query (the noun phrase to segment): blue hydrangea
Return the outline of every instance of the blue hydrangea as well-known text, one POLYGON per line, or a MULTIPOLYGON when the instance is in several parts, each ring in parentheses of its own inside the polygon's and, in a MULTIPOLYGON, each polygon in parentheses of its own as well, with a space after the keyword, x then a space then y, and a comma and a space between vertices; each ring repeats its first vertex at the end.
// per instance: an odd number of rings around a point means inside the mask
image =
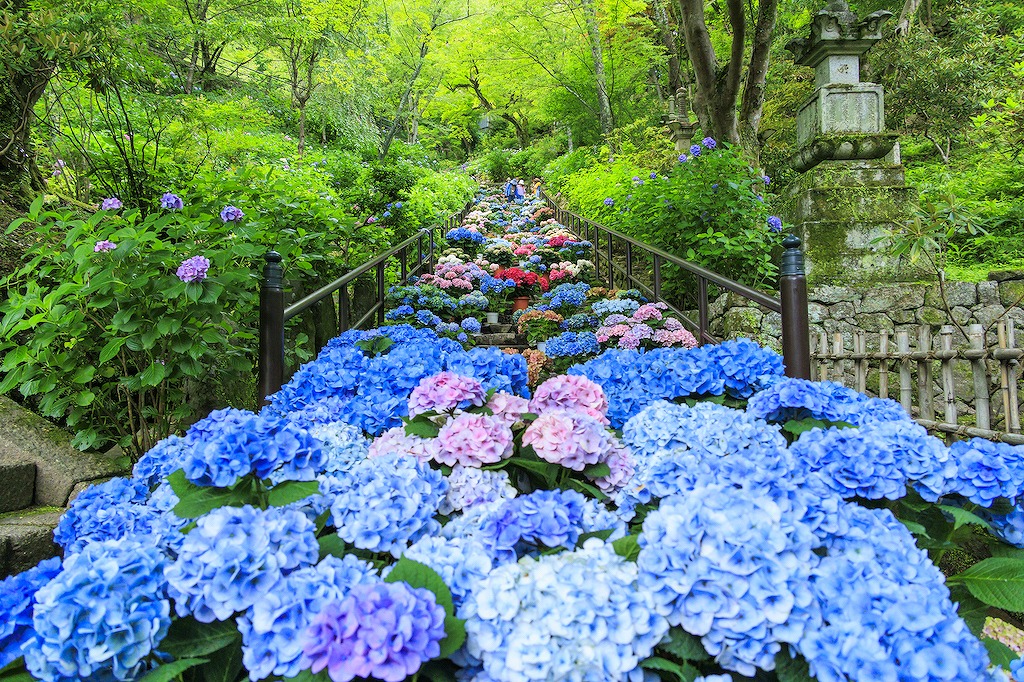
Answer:
POLYGON ((445 235, 445 239, 451 242, 468 242, 474 244, 482 244, 485 240, 485 235, 479 232, 460 227, 448 231, 445 235))
POLYGON ((282 578, 275 586, 236 620, 242 639, 242 660, 250 680, 257 681, 272 675, 285 678, 293 677, 310 664, 302 657, 306 631, 326 604, 343 599, 353 585, 378 583, 380 578, 370 564, 350 555, 340 558, 328 555, 317 565, 299 569, 282 578))
POLYGON ((456 610, 462 604, 464 599, 473 592, 477 583, 487 577, 495 565, 490 552, 475 538, 460 538, 424 537, 409 547, 403 556, 427 565, 439 574, 451 591, 456 610))
POLYGON ((838 509, 843 524, 825 540, 826 554, 815 569, 809 586, 820 606, 822 624, 805 632, 796 648, 807 659, 812 675, 823 682, 837 682, 853 679, 926 681, 951 680, 992 680, 986 670, 989 660, 984 646, 970 632, 951 601, 942 573, 930 562, 925 551, 917 548, 912 535, 887 509, 870 510, 850 503, 838 509))
POLYGON ((630 315, 640 307, 640 303, 634 299, 605 299, 596 301, 590 306, 593 313, 603 319, 609 315, 616 314, 630 315))
POLYGON ((90 487, 78 495, 61 517, 54 532, 54 540, 68 554, 77 553, 90 543, 96 541, 117 539, 131 535, 144 535, 149 533, 158 513, 146 505, 149 495, 148 484, 143 480, 127 479, 118 477, 90 487))
POLYGON ((590 285, 584 282, 572 283, 560 284, 550 291, 544 294, 543 298, 553 310, 570 310, 580 308, 585 304, 590 285))
POLYGON ((166 634, 170 623, 170 608, 164 579, 165 555, 155 544, 126 538, 91 543, 80 552, 67 557, 60 573, 36 592, 33 622, 35 638, 25 649, 25 665, 35 677, 46 682, 87 679, 95 675, 100 679, 133 680, 166 634))
POLYGON ((910 418, 898 403, 892 400, 871 398, 834 382, 816 382, 800 379, 783 378, 750 397, 747 408, 750 413, 772 422, 781 422, 811 418, 836 422, 845 422, 859 426, 874 423, 897 421, 909 422, 910 418))
POLYGON ((582 332, 565 332, 547 340, 545 347, 545 354, 550 357, 572 357, 599 353, 601 349, 595 333, 587 331, 582 332))
POLYGON ((703 347, 708 361, 720 367, 725 377, 725 386, 727 394, 740 398, 747 398, 760 389, 770 385, 783 375, 783 364, 781 355, 769 349, 764 348, 749 339, 741 338, 703 347))
POLYGON ((370 442, 363 434, 361 429, 341 421, 336 421, 314 426, 310 429, 310 435, 320 442, 325 458, 322 471, 326 473, 346 472, 359 462, 367 458, 370 442))
POLYGON ((186 455, 191 447, 189 441, 176 435, 171 435, 156 444, 137 461, 133 469, 133 479, 143 482, 147 487, 151 488, 164 481, 169 474, 183 467, 186 455))
POLYGON ((947 492, 956 493, 983 507, 990 507, 997 498, 1015 499, 1024 492, 1024 446, 1015 446, 975 438, 968 441, 957 441, 950 446, 950 453, 958 468, 955 480, 950 482, 947 492))
POLYGON ((479 333, 481 330, 481 324, 476 318, 470 317, 462 320, 460 325, 463 330, 472 333, 479 333))
POLYGON ((319 548, 313 522, 299 511, 272 507, 266 510, 260 510, 247 505, 243 507, 221 507, 198 519, 196 527, 186 536, 176 560, 166 570, 170 596, 174 599, 178 616, 191 615, 201 622, 224 620, 246 610, 275 588, 283 576, 298 568, 314 564, 318 558, 319 548))
POLYGON ((637 565, 615 554, 610 545, 592 537, 580 550, 535 558, 530 557, 497 568, 477 584, 456 614, 466 619, 467 638, 465 652, 471 664, 479 661, 483 673, 475 679, 515 682, 523 680, 625 680, 646 659, 668 631, 668 622, 656 612, 651 593, 637 582, 637 565))
POLYGON ((490 471, 472 467, 467 467, 457 464, 446 477, 448 488, 446 494, 439 507, 439 513, 446 515, 483 503, 515 498, 517 491, 512 485, 506 471, 490 471))
POLYGON ((637 561, 640 588, 652 591, 657 612, 690 633, 699 636, 705 648, 724 668, 752 677, 757 669, 771 670, 782 643, 796 643, 821 620, 808 583, 815 557, 813 550, 817 539, 784 498, 775 499, 767 493, 736 488, 730 485, 713 484, 663 500, 659 508, 646 517, 639 540, 642 549, 637 561))
POLYGON ((61 572, 61 560, 55 557, 41 562, 36 566, 22 573, 10 576, 0 581, 0 611, 4 616, 0 621, 0 670, 24 654, 22 647, 31 640, 33 612, 37 591, 61 572))
POLYGON ((218 434, 205 437, 195 445, 185 458, 183 468, 187 479, 200 486, 228 487, 239 478, 252 473, 259 479, 290 480, 312 480, 323 465, 324 456, 317 442, 303 429, 298 428, 286 419, 269 414, 258 415, 245 413, 229 424, 225 424, 218 434))
POLYGON ((329 492, 331 499, 331 516, 339 537, 357 548, 377 552, 390 552, 397 557, 413 542, 426 535, 434 534, 441 528, 435 517, 449 487, 441 473, 414 458, 396 454, 389 454, 360 462, 347 473, 339 475, 329 492))

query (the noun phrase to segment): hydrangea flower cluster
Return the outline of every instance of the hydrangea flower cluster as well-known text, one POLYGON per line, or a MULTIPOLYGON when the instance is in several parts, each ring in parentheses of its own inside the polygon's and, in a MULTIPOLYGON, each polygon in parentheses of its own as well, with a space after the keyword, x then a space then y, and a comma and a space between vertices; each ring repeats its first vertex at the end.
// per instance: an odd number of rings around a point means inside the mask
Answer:
POLYGON ((550 410, 542 414, 526 428, 522 440, 523 444, 531 447, 541 459, 575 471, 583 471, 589 466, 605 461, 620 446, 602 422, 590 416, 575 411, 557 410, 550 410))
POLYGON ((445 235, 446 240, 457 244, 461 243, 472 244, 482 244, 485 240, 485 235, 476 230, 459 227, 448 231, 445 235))
POLYGON ((897 402, 887 399, 871 398, 834 382, 814 382, 801 379, 784 378, 774 382, 750 397, 747 408, 750 413, 773 422, 783 422, 793 419, 813 418, 835 422, 845 422, 859 426, 874 422, 909 421, 909 416, 897 402))
POLYGON ((485 392, 480 382, 474 379, 449 372, 441 372, 435 375, 423 378, 409 396, 408 411, 410 418, 429 411, 450 413, 472 406, 482 406, 485 400, 485 392))
POLYGON ((463 413, 450 420, 441 428, 437 438, 438 449, 434 460, 449 466, 460 464, 464 466, 479 466, 496 463, 512 455, 514 436, 509 426, 503 418, 484 414, 463 413))
POLYGON ((211 263, 205 256, 197 255, 184 260, 177 269, 176 274, 181 281, 187 283, 192 283, 199 282, 206 279, 211 263))
POLYGON ((315 563, 319 552, 314 523, 299 511, 272 507, 263 511, 247 505, 242 507, 221 507, 198 519, 196 527, 186 536, 176 561, 168 566, 165 573, 169 592, 179 616, 191 615, 200 622, 222 621, 248 609, 274 589, 282 578, 292 571, 315 563))
POLYGON ((512 486, 507 473, 503 471, 491 471, 455 464, 450 474, 446 476, 448 487, 447 493, 438 510, 440 514, 449 515, 456 511, 462 511, 476 505, 515 498, 517 494, 516 488, 512 486))
POLYGON ((656 612, 652 594, 638 583, 637 566, 616 555, 609 545, 591 538, 578 550, 499 566, 476 585, 457 613, 467 620, 466 654, 480 662, 485 678, 496 681, 585 679, 616 680, 630 679, 640 662, 649 656, 668 630, 668 622, 656 612))
POLYGON ((546 380, 538 387, 529 403, 529 411, 539 414, 554 409, 580 412, 607 424, 608 401, 602 388, 597 384, 583 376, 559 375, 546 380))
POLYGON ((591 306, 593 313, 602 318, 612 314, 617 314, 630 315, 640 307, 640 302, 628 298, 626 299, 611 299, 595 301, 591 306))
POLYGON ((22 573, 10 576, 0 581, 0 612, 6 615, 0 623, 0 670, 24 655, 23 647, 32 640, 33 633, 32 626, 36 592, 61 572, 61 560, 55 557, 41 562, 36 566, 22 573))
POLYGON ((35 677, 46 682, 62 682, 68 679, 101 679, 132 680, 137 678, 144 663, 166 634, 171 621, 170 607, 163 578, 166 556, 160 548, 151 542, 122 538, 91 543, 80 552, 67 557, 60 573, 36 592, 33 616, 34 639, 24 647, 26 667, 35 677))
POLYGON ((339 537, 357 548, 377 552, 390 552, 397 557, 412 542, 425 535, 436 534, 441 526, 434 517, 446 495, 448 484, 440 473, 414 458, 395 454, 387 454, 360 462, 349 472, 338 476, 330 487, 331 505, 331 516, 339 537))
POLYGON ((548 340, 545 346, 545 353, 550 357, 575 357, 595 354, 601 351, 595 333, 585 331, 583 332, 565 332, 548 340))
POLYGON ((590 285, 583 282, 562 284, 547 292, 543 297, 550 309, 566 314, 573 312, 584 306, 590 285))
POLYGON ((93 541, 117 539, 131 535, 146 535, 150 530, 158 513, 146 505, 149 495, 149 487, 142 481, 117 477, 87 489, 78 495, 61 518, 54 532, 54 541, 69 554, 76 554, 93 541))

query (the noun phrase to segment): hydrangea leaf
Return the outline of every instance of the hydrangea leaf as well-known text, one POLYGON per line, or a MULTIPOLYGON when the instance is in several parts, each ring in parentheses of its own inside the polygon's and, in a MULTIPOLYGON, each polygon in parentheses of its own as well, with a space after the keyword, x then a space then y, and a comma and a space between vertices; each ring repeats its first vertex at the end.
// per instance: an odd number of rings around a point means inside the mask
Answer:
POLYGON ((1005 669, 1009 671, 1011 663, 1015 662, 1020 657, 1013 650, 1003 643, 995 639, 989 637, 985 637, 981 639, 988 652, 990 660, 993 665, 1001 666, 1005 669))
POLYGON ((348 551, 347 544, 335 533, 317 538, 320 548, 320 559, 330 556, 343 557, 348 551))
POLYGON ((178 470, 168 476, 168 481, 179 500, 178 504, 174 507, 174 513, 180 518, 190 519, 199 517, 217 508, 227 506, 243 506, 254 502, 250 486, 238 486, 234 489, 226 488, 197 486, 186 479, 183 470, 178 470))
POLYGON ((953 517, 955 529, 958 529, 965 525, 976 525, 981 526, 987 529, 991 528, 990 524, 986 521, 973 513, 962 508, 948 505, 939 505, 940 509, 953 517))
MULTIPOLYGON (((681 664, 659 657, 651 657, 641 662, 640 667, 649 670, 654 670, 664 673, 670 673, 677 682, 693 682, 696 678, 700 676, 700 672, 692 666, 686 663, 681 664)), ((666 679, 663 675, 661 679, 666 679)))
POLYGON ((782 425, 782 430, 798 438, 802 434, 806 432, 817 428, 824 429, 834 426, 838 428, 851 428, 854 426, 846 422, 836 422, 813 418, 806 418, 798 420, 793 419, 786 422, 782 425))
POLYGON ((439 658, 446 658, 455 653, 462 645, 465 641, 466 637, 466 633, 464 621, 450 614, 446 614, 444 624, 446 637, 440 642, 440 649, 439 658))
POLYGON ((210 657, 210 661, 199 669, 202 673, 204 682, 236 682, 243 667, 241 642, 239 637, 239 642, 218 650, 210 657))
POLYGON ((417 418, 412 420, 407 421, 405 425, 405 434, 409 436, 417 436, 425 438, 436 438, 441 428, 428 419, 423 419, 417 418))
POLYGON ((687 632, 680 627, 676 626, 670 629, 666 640, 659 644, 658 648, 682 660, 699 662, 709 660, 711 658, 702 645, 699 638, 687 632))
POLYGON ((815 678, 811 676, 808 663, 802 656, 792 657, 787 646, 775 656, 775 671, 779 682, 812 682, 815 678))
POLYGON ((425 588, 434 594, 437 602, 445 610, 445 638, 440 643, 440 657, 445 658, 460 648, 466 637, 464 621, 455 617, 453 603, 450 589, 438 573, 422 563, 403 557, 395 565, 384 581, 389 583, 404 582, 415 588, 425 588))
POLYGON ((604 462, 601 462, 585 467, 583 471, 584 475, 592 479, 608 476, 611 474, 611 470, 608 464, 604 462))
POLYGON ((989 605, 1015 612, 1024 611, 1024 561, 1010 558, 991 557, 982 561, 949 579, 949 583, 963 583, 974 597, 989 605))
POLYGON ((640 549, 637 535, 628 535, 612 542, 612 546, 617 555, 624 557, 627 561, 636 561, 640 553, 640 549))
POLYGON ((152 670, 139 680, 139 682, 170 682, 178 678, 179 675, 186 670, 208 662, 208 659, 202 658, 185 658, 158 667, 152 670))
POLYGON ((271 506, 284 506, 303 499, 319 492, 319 483, 316 481, 285 481, 272 487, 268 493, 268 504, 271 506))
POLYGON ((18 658, 0 669, 0 681, 5 682, 35 682, 35 678, 25 670, 24 662, 24 658, 18 658))
POLYGON ((201 623, 190 617, 173 620, 166 636, 159 646, 159 650, 178 659, 194 658, 206 656, 227 647, 241 639, 234 620, 201 623))
POLYGON ((964 620, 971 632, 980 637, 985 625, 989 607, 971 595, 967 588, 962 585, 951 584, 950 589, 950 600, 957 604, 957 613, 964 620))

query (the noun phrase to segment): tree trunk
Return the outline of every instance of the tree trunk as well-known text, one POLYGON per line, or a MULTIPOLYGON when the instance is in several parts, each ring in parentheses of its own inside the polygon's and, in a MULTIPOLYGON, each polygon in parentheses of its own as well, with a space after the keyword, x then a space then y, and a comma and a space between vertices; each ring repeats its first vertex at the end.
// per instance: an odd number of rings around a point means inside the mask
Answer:
POLYGON ((425 41, 420 48, 420 56, 414 71, 411 75, 406 88, 400 100, 394 119, 383 144, 378 157, 383 160, 386 156, 401 124, 402 117, 404 110, 408 103, 412 89, 424 65, 429 48, 428 44, 425 41))
POLYGON ((669 96, 673 96, 678 90, 684 86, 677 46, 669 22, 668 16, 662 0, 655 0, 652 4, 655 25, 657 29, 659 38, 667 53, 668 81, 668 90, 669 96))
POLYGON ((614 127, 613 117, 607 90, 607 83, 604 65, 602 39, 597 21, 596 10, 593 0, 582 0, 582 5, 589 38, 594 68, 595 83, 597 91, 599 119, 602 134, 606 136, 610 135, 614 127))
POLYGON ((903 8, 901 12, 895 28, 895 36, 903 38, 909 35, 912 21, 914 16, 923 0, 905 0, 903 8))
POLYGON ((298 154, 300 159, 303 157, 304 153, 306 133, 306 107, 308 100, 304 99, 298 102, 299 112, 298 139, 298 154))
POLYGON ((759 167, 761 143, 758 133, 762 115, 765 93, 765 85, 771 46, 777 18, 778 0, 761 0, 759 4, 758 15, 753 37, 751 55, 741 102, 739 121, 739 135, 741 143, 755 167, 759 167))
POLYGON ((43 94, 54 69, 51 63, 39 60, 25 73, 13 73, 7 70, 7 78, 0 80, 0 186, 8 190, 13 197, 28 202, 33 194, 44 187, 44 181, 36 163, 35 153, 31 143, 31 125, 34 115, 34 107, 43 94))

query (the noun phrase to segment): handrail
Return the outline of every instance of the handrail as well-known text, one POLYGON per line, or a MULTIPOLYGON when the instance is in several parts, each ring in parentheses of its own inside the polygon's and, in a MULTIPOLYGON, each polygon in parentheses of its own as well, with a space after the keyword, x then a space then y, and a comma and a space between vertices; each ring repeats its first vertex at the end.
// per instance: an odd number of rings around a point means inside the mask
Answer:
POLYGON ((780 273, 780 296, 775 298, 739 283, 720 274, 685 260, 572 212, 561 206, 542 189, 541 197, 554 212, 556 221, 583 239, 589 239, 592 231, 596 277, 601 278, 603 261, 609 288, 615 288, 616 274, 631 288, 638 289, 655 300, 663 303, 695 331, 699 343, 715 343, 720 341, 710 333, 708 287, 711 283, 781 315, 783 353, 787 376, 810 379, 810 360, 806 281, 800 239, 791 234, 783 240, 784 251, 780 273), (662 263, 672 264, 697 277, 697 321, 662 298, 662 263), (651 286, 633 276, 633 260, 638 251, 651 256, 651 286), (625 246, 624 251, 617 254, 615 248, 616 239, 625 246), (602 241, 607 243, 603 254, 602 241), (616 256, 625 263, 616 263, 616 256))
POLYGON ((473 205, 470 199, 460 211, 447 217, 441 224, 422 229, 416 234, 288 306, 284 307, 284 283, 281 255, 274 251, 266 252, 260 295, 260 317, 258 371, 258 391, 260 403, 265 404, 268 396, 278 391, 284 382, 284 323, 323 301, 330 301, 332 316, 334 312, 333 294, 341 289, 336 320, 341 331, 346 331, 350 328, 348 295, 343 289, 371 271, 375 272, 375 299, 369 310, 350 327, 358 328, 376 317, 378 325, 384 323, 386 292, 386 266, 390 260, 397 259, 400 267, 400 281, 405 282, 424 268, 433 269, 435 261, 436 231, 457 227, 473 205), (411 269, 407 253, 416 244, 415 264, 411 269))

